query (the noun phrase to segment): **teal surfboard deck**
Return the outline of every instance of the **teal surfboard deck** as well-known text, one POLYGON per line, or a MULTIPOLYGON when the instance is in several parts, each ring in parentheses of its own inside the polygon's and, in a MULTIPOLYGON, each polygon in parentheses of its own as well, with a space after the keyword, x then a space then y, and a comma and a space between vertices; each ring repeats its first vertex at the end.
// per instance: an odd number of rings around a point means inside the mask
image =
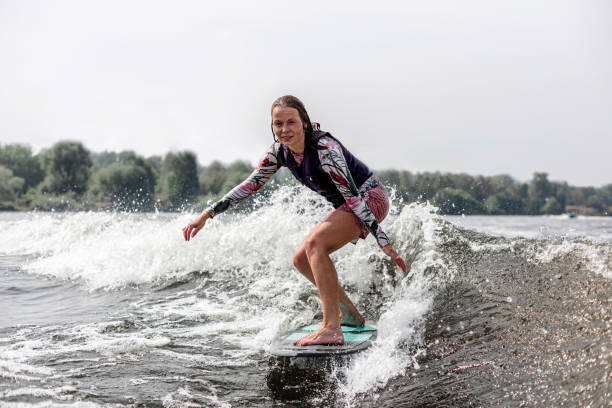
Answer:
POLYGON ((359 327, 345 326, 341 326, 344 338, 344 345, 325 345, 297 346, 292 343, 308 335, 319 327, 318 325, 312 325, 306 326, 285 335, 271 345, 270 352, 273 355, 283 357, 312 357, 333 356, 351 354, 367 349, 372 343, 376 336, 376 326, 369 324, 359 327))

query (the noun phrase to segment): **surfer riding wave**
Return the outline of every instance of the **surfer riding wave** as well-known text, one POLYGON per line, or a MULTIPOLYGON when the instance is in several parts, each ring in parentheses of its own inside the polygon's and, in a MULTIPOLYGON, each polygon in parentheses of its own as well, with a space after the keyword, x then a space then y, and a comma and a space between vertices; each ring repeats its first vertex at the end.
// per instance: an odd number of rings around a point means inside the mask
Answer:
POLYGON ((286 166, 301 183, 325 197, 334 207, 327 219, 316 224, 295 252, 293 262, 296 268, 310 281, 317 286, 323 308, 323 321, 317 331, 295 342, 301 346, 323 344, 344 344, 341 325, 362 326, 366 321, 351 301, 339 283, 337 272, 329 255, 347 244, 372 233, 382 250, 406 273, 406 266, 402 258, 396 253, 379 223, 387 216, 389 205, 389 200, 384 187, 367 166, 353 155, 332 135, 319 129, 319 125, 311 122, 303 103, 295 96, 287 95, 276 99, 271 107, 272 127, 274 141, 257 167, 247 179, 233 189, 217 202, 207 208, 195 219, 183 228, 184 240, 189 241, 203 228, 207 220, 236 205, 256 192, 271 178, 280 167, 286 166))

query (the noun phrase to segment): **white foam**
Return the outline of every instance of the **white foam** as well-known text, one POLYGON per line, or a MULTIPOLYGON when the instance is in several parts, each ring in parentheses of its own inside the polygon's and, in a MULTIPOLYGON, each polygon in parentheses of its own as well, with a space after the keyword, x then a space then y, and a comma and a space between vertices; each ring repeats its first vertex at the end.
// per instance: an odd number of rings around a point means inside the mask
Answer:
POLYGON ((590 271, 599 274, 608 279, 612 278, 612 246, 608 244, 599 244, 588 242, 564 240, 559 242, 545 243, 534 252, 530 260, 534 262, 549 263, 568 254, 575 254, 577 258, 582 259, 586 261, 586 268, 590 271))
MULTIPOLYGON (((528 261, 534 263, 549 263, 568 255, 574 255, 574 259, 584 261, 586 269, 609 279, 612 278, 612 245, 608 242, 602 242, 594 241, 590 238, 566 236, 552 236, 548 238, 526 238, 519 236, 515 233, 511 238, 501 239, 497 242, 491 243, 483 243, 472 241, 461 235, 454 237, 469 245, 470 249, 475 252, 498 253, 508 251, 525 256, 528 261)), ((498 229, 495 233, 501 233, 498 229)))
POLYGON ((193 390, 187 385, 180 387, 175 391, 166 395, 162 400, 164 407, 178 407, 193 406, 193 403, 187 403, 184 401, 203 400, 209 402, 212 406, 226 408, 231 408, 231 404, 222 400, 218 397, 216 388, 211 384, 207 383, 208 387, 207 393, 203 393, 200 391, 193 390))
POLYGON ((27 387, 19 388, 0 392, 0 398, 6 398, 23 396, 44 397, 51 397, 60 400, 69 400, 73 399, 72 394, 78 390, 74 386, 66 386, 51 388, 27 387))
POLYGON ((29 360, 32 356, 39 355, 45 346, 45 342, 38 340, 21 339, 16 335, 13 342, 0 347, 0 376, 14 380, 31 382, 40 380, 42 378, 48 377, 54 374, 54 370, 48 367, 32 364, 29 360))
POLYGON ((51 375, 53 371, 46 367, 39 367, 8 359, 12 356, 17 356, 21 353, 17 351, 13 353, 4 353, 0 354, 2 356, 2 360, 0 360, 0 369, 4 370, 5 373, 25 373, 43 375, 51 375))
POLYGON ((433 302, 432 288, 442 282, 447 282, 453 278, 453 270, 443 262, 436 247, 440 244, 438 218, 435 214, 436 208, 429 205, 412 204, 403 208, 388 230, 400 256, 412 260, 409 277, 404 279, 392 290, 393 296, 383 307, 384 311, 378 323, 378 332, 376 341, 370 349, 354 358, 350 366, 345 370, 346 381, 340 388, 345 397, 347 405, 353 405, 355 396, 384 386, 393 377, 404 374, 409 367, 418 367, 416 359, 422 352, 423 318, 430 309, 433 302))
POLYGON ((267 270, 292 271, 292 254, 311 227, 327 215, 329 208, 314 193, 302 190, 298 194, 295 189, 285 187, 275 192, 267 205, 248 215, 228 215, 210 221, 197 237, 189 242, 183 240, 181 229, 195 214, 164 214, 68 213, 60 215, 38 214, 24 220, 0 222, 0 250, 2 254, 37 254, 36 258, 22 266, 27 272, 83 282, 90 289, 106 288, 111 289, 131 284, 139 284, 176 276, 196 270, 209 270, 217 273, 229 270, 238 270, 245 274, 267 270))
POLYGON ((5 408, 64 408, 68 407, 85 408, 110 407, 108 406, 120 406, 118 405, 112 405, 106 404, 102 405, 91 402, 87 402, 78 400, 74 401, 64 401, 60 403, 56 402, 50 400, 36 403, 14 402, 2 402, 2 407, 5 408))
MULTIPOLYGON (((273 193, 269 199, 262 198, 265 205, 246 215, 236 214, 215 218, 190 242, 183 241, 181 229, 194 214, 134 215, 99 213, 64 214, 60 216, 44 214, 20 221, 3 221, 0 248, 4 254, 38 254, 22 267, 30 273, 77 281, 92 290, 101 288, 112 290, 134 284, 153 283, 182 277, 194 271, 207 271, 200 280, 203 287, 170 294, 162 301, 137 300, 129 306, 153 325, 127 334, 105 330, 114 322, 79 325, 63 330, 67 336, 79 342, 57 341, 36 345, 25 339, 17 340, 2 352, 14 363, 26 364, 32 358, 63 353, 96 352, 101 356, 119 358, 124 354, 155 352, 180 358, 203 359, 210 364, 244 364, 248 357, 267 349, 279 332, 310 322, 320 307, 315 287, 299 274, 292 265, 292 255, 311 228, 328 215, 330 208, 321 198, 308 190, 283 187, 273 193), (194 342, 212 336, 234 346, 215 362, 209 356, 174 353, 165 347, 173 341, 194 342), (160 326, 161 321, 182 318, 205 322, 200 325, 176 328, 160 326)), ((372 237, 355 245, 348 245, 332 255, 342 284, 350 288, 349 295, 355 300, 369 292, 372 282, 383 295, 378 304, 384 299, 377 343, 367 352, 355 359, 355 364, 347 370, 343 389, 349 400, 356 394, 378 387, 415 364, 415 346, 420 345, 422 332, 421 321, 431 306, 431 287, 453 278, 452 271, 439 256, 438 218, 432 205, 413 205, 392 208, 392 215, 381 223, 398 253, 410 264, 410 276, 401 282, 401 271, 388 260, 372 237)), ((167 400, 170 405, 182 399, 173 393, 167 400)), ((13 366, 10 371, 28 375, 13 366)), ((225 402, 210 401, 221 406, 225 402)))
POLYGON ((95 352, 102 356, 117 357, 124 354, 144 353, 170 344, 171 340, 167 337, 160 335, 153 329, 127 334, 120 333, 108 334, 102 333, 106 324, 90 324, 61 329, 68 340, 60 341, 51 341, 47 338, 28 340, 17 340, 13 343, 0 349, 1 368, 3 369, 5 376, 22 376, 27 373, 27 380, 36 380, 46 377, 57 375, 56 371, 46 366, 33 365, 31 361, 35 359, 42 359, 63 354, 70 355, 76 355, 83 352, 95 352))
POLYGON ((384 387, 391 378, 404 374, 407 368, 411 366, 418 367, 416 357, 421 353, 417 348, 416 352, 413 346, 422 346, 422 319, 432 306, 432 298, 423 293, 421 288, 414 287, 391 305, 389 309, 383 314, 378 322, 378 330, 377 339, 372 347, 355 358, 347 370, 347 381, 342 390, 349 402, 357 395, 375 389, 384 387))

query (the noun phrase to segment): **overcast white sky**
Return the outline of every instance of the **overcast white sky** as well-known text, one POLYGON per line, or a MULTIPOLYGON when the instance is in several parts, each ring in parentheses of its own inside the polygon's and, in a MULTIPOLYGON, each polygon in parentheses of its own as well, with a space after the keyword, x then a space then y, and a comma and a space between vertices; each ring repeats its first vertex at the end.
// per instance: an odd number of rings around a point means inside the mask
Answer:
POLYGON ((37 151, 63 139, 77 139, 94 151, 131 149, 145 155, 163 154, 170 150, 193 150, 204 166, 216 158, 228 163, 239 158, 255 163, 271 142, 269 108, 272 101, 282 94, 294 94, 304 101, 312 119, 319 122, 373 169, 397 168, 414 172, 435 171, 490 175, 505 173, 526 182, 534 171, 547 171, 553 180, 563 180, 575 185, 602 185, 612 182, 612 2, 605 0, 395 1, 126 1, 54 1, 0 0, 0 143, 28 143, 37 151))

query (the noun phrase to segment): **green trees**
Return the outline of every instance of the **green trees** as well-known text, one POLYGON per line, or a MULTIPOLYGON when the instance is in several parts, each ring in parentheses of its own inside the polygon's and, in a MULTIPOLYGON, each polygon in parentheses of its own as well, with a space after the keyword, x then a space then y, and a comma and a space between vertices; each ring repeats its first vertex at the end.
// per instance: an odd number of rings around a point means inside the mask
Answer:
POLYGON ((548 214, 558 214, 564 212, 568 205, 574 211, 581 208, 586 208, 588 213, 612 214, 612 184, 598 189, 591 187, 571 187, 565 182, 552 182, 548 180, 548 173, 536 172, 529 183, 518 183, 507 175, 498 175, 489 177, 481 176, 474 177, 466 174, 445 174, 428 172, 413 174, 406 171, 386 170, 377 172, 378 177, 387 185, 395 187, 405 201, 431 201, 440 208, 442 213, 451 214, 477 214, 508 215, 529 214, 533 215, 548 214))
POLYGON ((484 205, 465 191, 458 189, 447 187, 438 191, 432 200, 435 205, 440 208, 441 212, 445 214, 456 215, 464 214, 468 215, 473 214, 480 214, 484 212, 484 205))
POLYGON ((180 209, 194 200, 199 191, 199 186, 197 170, 197 163, 195 154, 188 151, 176 153, 168 153, 164 159, 162 164, 161 177, 161 190, 162 194, 167 200, 170 209, 180 209))
POLYGON ((89 178, 92 162, 89 155, 89 151, 79 142, 71 141, 63 141, 55 144, 48 150, 43 153, 43 160, 44 166, 47 172, 43 187, 43 192, 59 193, 60 194, 71 192, 81 195, 85 192, 89 178))
POLYGON ((200 190, 203 195, 215 195, 219 194, 227 178, 227 169, 218 161, 214 161, 207 167, 206 167, 199 177, 200 190))
POLYGON ((550 183, 547 178, 547 173, 541 173, 535 172, 532 180, 529 184, 526 206, 526 209, 529 214, 535 215, 539 214, 547 199, 550 195, 551 189, 550 183))
MULTIPOLYGON (((205 168, 198 167, 196 155, 190 151, 168 153, 164 156, 141 157, 132 151, 90 153, 80 142, 62 141, 36 155, 29 146, 17 144, 0 145, 0 210, 20 209, 64 210, 108 208, 124 211, 149 211, 155 208, 173 211, 204 201, 218 198, 245 179, 254 169, 249 163, 239 160, 227 165, 215 161, 205 168)), ((375 172, 385 185, 396 189, 395 197, 407 202, 418 201, 431 201, 445 214, 480 214, 503 215, 526 214, 558 214, 566 211, 595 215, 612 215, 612 183, 600 188, 570 186, 566 183, 550 181, 546 172, 535 172, 531 181, 524 183, 518 182, 508 175, 480 176, 434 172, 414 173, 404 170, 386 170, 375 172)), ((272 180, 279 184, 298 184, 286 169, 281 169, 272 180)))
POLYGON ((97 178, 101 192, 105 197, 109 197, 112 203, 114 208, 124 211, 145 211, 153 209, 156 180, 157 175, 154 165, 148 161, 132 152, 127 152, 120 161, 116 161, 101 170, 97 173, 97 178))
POLYGON ((29 188, 38 185, 44 178, 45 174, 41 166, 39 158, 32 155, 32 150, 29 146, 18 144, 11 144, 0 146, 0 166, 3 166, 12 172, 12 176, 21 178, 23 182, 18 194, 24 193, 29 188))
POLYGON ((596 194, 600 196, 603 202, 607 208, 602 208, 602 214, 607 215, 612 215, 612 184, 608 184, 598 189, 596 194))
POLYGON ((248 162, 237 160, 226 167, 218 161, 214 161, 200 173, 199 179, 200 187, 200 193, 206 197, 214 197, 226 193, 246 179, 254 169, 248 162))
POLYGON ((221 188, 221 192, 224 193, 230 190, 237 185, 246 179, 250 174, 253 170, 249 163, 239 160, 234 162, 227 167, 227 175, 226 179, 221 188))
POLYGON ((523 209, 524 205, 520 195, 507 192, 496 194, 494 194, 488 197, 484 202, 484 206, 488 214, 495 215, 516 215, 523 214, 523 209))
POLYGON ((545 202, 540 209, 541 213, 546 214, 561 214, 564 210, 564 208, 555 197, 548 197, 545 201, 545 202))
POLYGON ((25 182, 23 178, 14 176, 12 171, 7 167, 0 165, 0 210, 14 209, 13 203, 24 188, 25 182))
POLYGON ((527 191, 527 195, 525 203, 525 209, 528 214, 536 215, 539 214, 559 214, 565 211, 569 187, 566 183, 553 183, 548 180, 548 174, 543 172, 536 172, 528 186, 527 191))

